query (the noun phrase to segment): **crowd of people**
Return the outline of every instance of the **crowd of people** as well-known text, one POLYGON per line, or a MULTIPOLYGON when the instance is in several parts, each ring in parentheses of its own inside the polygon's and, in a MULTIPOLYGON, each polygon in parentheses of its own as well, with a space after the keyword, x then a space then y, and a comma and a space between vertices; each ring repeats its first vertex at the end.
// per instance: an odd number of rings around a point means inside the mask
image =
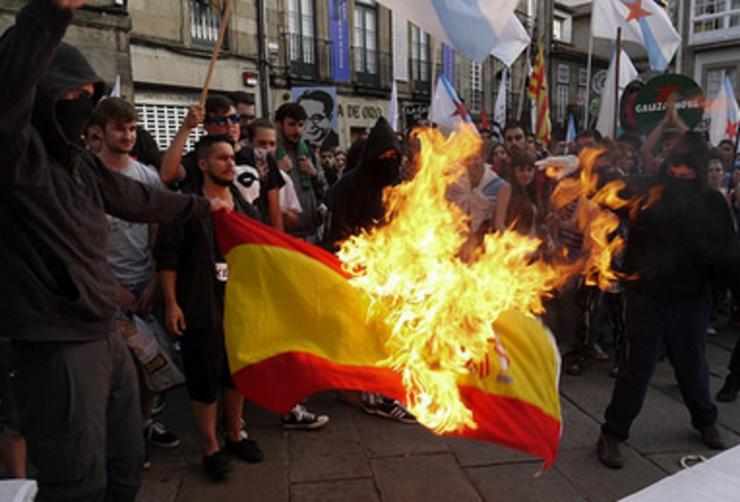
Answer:
MULTIPOLYGON (((383 117, 345 151, 332 142, 309 143, 304 135, 308 116, 300 103, 284 102, 271 117, 258 118, 252 96, 242 93, 210 95, 204 107, 193 105, 169 145, 158 145, 139 123, 136 109, 123 98, 104 97, 104 84, 78 50, 61 42, 74 10, 84 0, 33 0, 18 14, 16 25, 0 37, 0 66, 4 71, 0 128, 1 185, 0 314, 4 326, 0 348, 0 459, 11 477, 27 477, 27 459, 33 465, 42 500, 134 500, 142 468, 150 465, 147 447, 177 448, 180 438, 156 418, 166 395, 150 387, 146 368, 127 348, 128 334, 147 323, 163 325, 170 335, 159 342, 177 346, 195 424, 202 442, 202 464, 207 476, 222 480, 232 468, 230 458, 259 463, 265 455, 249 432, 243 397, 233 388, 224 345, 223 310, 228 267, 217 245, 209 213, 221 210, 234 210, 334 252, 343 240, 384 221, 383 190, 415 176, 421 142, 414 133, 397 134, 383 117), (191 151, 185 151, 192 131, 202 125, 204 133, 191 151)), ((602 463, 616 469, 623 465, 620 447, 640 410, 657 360, 667 357, 672 364, 693 425, 707 446, 721 450, 725 444, 716 426, 717 410, 709 391, 705 344, 723 310, 732 323, 740 319, 738 223, 740 216, 740 159, 730 139, 713 148, 703 135, 688 129, 670 102, 664 121, 645 139, 631 132, 605 139, 592 129, 580 133, 573 141, 544 145, 517 122, 506 125, 499 143, 481 129, 482 148, 464 162, 464 174, 449 188, 448 197, 469 219, 470 237, 460 251, 460 259, 470 260, 486 234, 511 231, 540 239, 542 259, 576 261, 588 253, 588 231, 579 215, 583 197, 560 206, 551 200, 558 180, 547 176, 544 166, 571 166, 566 176, 580 177, 579 153, 596 149, 594 170, 599 186, 618 180, 624 181, 623 197, 637 200, 659 188, 659 197, 635 211, 617 212, 626 247, 613 264, 624 279, 605 292, 575 276, 549 300, 544 320, 559 341, 567 375, 580 376, 589 359, 610 360, 615 387, 596 450, 602 463)), ((415 418, 397 400, 358 391, 340 393, 340 399, 369 413, 411 424, 415 418)), ((299 403, 279 421, 283 428, 311 430, 326 426, 330 418, 299 403)), ((738 343, 717 401, 733 401, 740 389, 740 347, 738 343)))

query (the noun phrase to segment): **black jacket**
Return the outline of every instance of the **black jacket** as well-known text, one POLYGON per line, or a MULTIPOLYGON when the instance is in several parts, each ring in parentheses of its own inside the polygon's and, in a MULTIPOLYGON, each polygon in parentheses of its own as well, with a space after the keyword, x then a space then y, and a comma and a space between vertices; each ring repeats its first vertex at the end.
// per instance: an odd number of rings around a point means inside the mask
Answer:
MULTIPOLYGON (((225 287, 225 281, 220 281, 217 276, 217 264, 225 267, 225 260, 218 247, 211 218, 205 218, 181 224, 163 225, 159 229, 154 250, 154 256, 158 271, 167 270, 177 271, 176 296, 178 304, 185 314, 187 330, 215 330, 222 327, 225 287)), ((252 205, 243 200, 236 189, 232 185, 231 190, 236 210, 257 220, 259 215, 252 205)), ((189 182, 182 190, 197 194, 203 193, 201 186, 189 182)))
POLYGON ((65 140, 55 116, 56 103, 65 92, 94 81, 99 94, 102 90, 102 82, 77 50, 60 42, 72 17, 69 12, 60 10, 46 0, 33 0, 18 13, 16 25, 0 37, 0 202, 0 335, 20 341, 66 342, 91 340, 109 336, 113 329, 113 315, 116 309, 114 279, 105 256, 108 228, 105 213, 134 222, 168 222, 209 215, 209 203, 205 199, 174 194, 151 188, 110 170, 96 157, 65 140))
POLYGON ((357 167, 345 173, 337 183, 333 197, 331 223, 326 239, 327 246, 331 249, 335 249, 337 244, 350 236, 367 229, 383 219, 385 212, 382 197, 384 189, 398 181, 401 152, 401 146, 387 121, 381 117, 372 129, 366 141, 360 162, 357 167))
POLYGON ((628 289, 646 294, 664 302, 707 295, 709 283, 729 285, 736 280, 740 258, 740 252, 728 205, 722 194, 708 186, 701 175, 694 181, 674 180, 662 172, 653 185, 660 187, 661 196, 653 205, 640 212, 631 224, 624 259, 624 270, 631 279, 626 282, 628 289))

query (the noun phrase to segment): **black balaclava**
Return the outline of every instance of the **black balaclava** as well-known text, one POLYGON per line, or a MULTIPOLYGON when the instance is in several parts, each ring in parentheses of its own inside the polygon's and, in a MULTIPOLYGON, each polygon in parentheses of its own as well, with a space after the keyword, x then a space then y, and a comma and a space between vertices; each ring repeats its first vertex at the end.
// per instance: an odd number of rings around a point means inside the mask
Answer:
POLYGON ((81 144, 81 137, 92 113, 93 105, 104 93, 104 82, 94 71, 79 50, 63 42, 57 50, 49 67, 37 86, 32 122, 45 144, 48 155, 64 165, 70 165, 74 156, 75 148, 81 144), (95 91, 92 98, 84 97, 73 100, 62 100, 63 96, 70 90, 78 89, 84 85, 93 83, 95 91))
MULTIPOLYGON (((690 131, 683 134, 661 167, 659 172, 659 176, 664 179, 672 180, 673 178, 667 171, 668 167, 672 165, 679 165, 683 164, 694 170, 697 176, 693 184, 705 184, 707 179, 710 151, 706 140, 699 132, 690 131)), ((686 183, 686 181, 677 180, 681 182, 686 183)))

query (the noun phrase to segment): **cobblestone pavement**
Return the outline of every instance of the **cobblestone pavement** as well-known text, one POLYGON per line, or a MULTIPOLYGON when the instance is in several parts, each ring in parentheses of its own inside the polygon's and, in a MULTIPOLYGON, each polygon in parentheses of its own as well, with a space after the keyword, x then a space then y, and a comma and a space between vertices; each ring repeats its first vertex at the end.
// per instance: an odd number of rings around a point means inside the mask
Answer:
MULTIPOLYGON (((315 432, 286 432, 281 429, 278 417, 249 404, 245 414, 250 435, 259 442, 265 453, 265 461, 256 465, 234 462, 235 469, 226 482, 212 482, 201 472, 199 444, 184 389, 168 393, 168 406, 159 418, 182 437, 183 443, 177 450, 149 450, 154 466, 145 474, 139 500, 148 502, 231 501, 307 502, 450 501, 609 501, 631 494, 679 470, 679 458, 688 453, 714 454, 706 450, 690 423, 669 363, 663 362, 658 365, 644 408, 633 427, 631 440, 624 448, 625 468, 615 472, 599 465, 594 447, 603 413, 611 394, 613 380, 608 376, 609 362, 590 361, 582 377, 563 376, 561 387, 564 427, 559 458, 553 468, 536 478, 541 462, 524 454, 491 444, 436 436, 417 425, 403 425, 369 415, 337 401, 333 393, 319 394, 308 401, 309 409, 331 415, 331 424, 315 432)), ((737 333, 722 332, 710 338, 707 354, 712 372, 712 392, 716 392, 722 384, 737 333)), ((740 403, 720 404, 720 427, 731 445, 740 443, 740 403)))

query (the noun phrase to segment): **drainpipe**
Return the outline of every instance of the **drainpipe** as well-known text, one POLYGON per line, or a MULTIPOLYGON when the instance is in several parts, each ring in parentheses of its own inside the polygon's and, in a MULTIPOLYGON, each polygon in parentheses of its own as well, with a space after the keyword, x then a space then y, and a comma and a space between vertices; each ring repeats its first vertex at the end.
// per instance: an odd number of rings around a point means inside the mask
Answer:
POLYGON ((257 11, 258 41, 259 63, 260 85, 260 98, 262 113, 263 117, 271 117, 272 112, 271 107, 270 72, 267 36, 267 10, 265 0, 257 0, 257 11))

